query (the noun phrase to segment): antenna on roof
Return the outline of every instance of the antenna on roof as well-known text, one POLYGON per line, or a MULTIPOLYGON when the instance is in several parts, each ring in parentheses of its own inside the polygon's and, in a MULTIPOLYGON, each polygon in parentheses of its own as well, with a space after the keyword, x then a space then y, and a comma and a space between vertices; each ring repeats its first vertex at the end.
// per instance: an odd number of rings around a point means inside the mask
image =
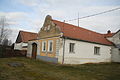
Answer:
POLYGON ((79 26, 79 11, 78 13, 78 28, 79 26))
POLYGON ((63 26, 63 32, 64 30, 64 25, 65 21, 64 19, 63 26))

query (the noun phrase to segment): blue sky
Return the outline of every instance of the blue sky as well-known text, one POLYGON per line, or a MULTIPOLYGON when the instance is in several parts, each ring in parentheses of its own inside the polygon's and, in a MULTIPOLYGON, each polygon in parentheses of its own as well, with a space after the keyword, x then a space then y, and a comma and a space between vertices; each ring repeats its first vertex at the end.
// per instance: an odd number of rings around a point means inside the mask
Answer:
MULTIPOLYGON (((78 13, 79 13, 79 17, 85 16, 97 13, 115 8, 120 7, 120 0, 0 0, 0 16, 6 16, 7 19, 11 29, 12 29, 12 36, 10 36, 10 39, 14 40, 12 41, 14 42, 19 31, 20 30, 22 30, 34 32, 38 32, 42 26, 45 16, 49 14, 50 15, 51 15, 53 19, 59 20, 61 21, 73 19, 78 17, 78 13)), ((80 20, 80 26, 94 31, 102 33, 106 33, 107 30, 111 30, 112 32, 116 32, 119 28, 120 30, 120 10, 118 10, 111 12, 96 16, 80 20)), ((77 25, 77 21, 73 21, 71 22, 67 22, 71 24, 77 25)))

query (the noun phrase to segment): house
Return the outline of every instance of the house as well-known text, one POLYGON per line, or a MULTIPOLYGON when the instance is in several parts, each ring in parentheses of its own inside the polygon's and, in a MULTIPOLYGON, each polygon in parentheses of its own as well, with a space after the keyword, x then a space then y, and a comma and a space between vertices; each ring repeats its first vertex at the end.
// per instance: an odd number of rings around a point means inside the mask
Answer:
POLYGON ((107 62, 111 62, 111 49, 113 45, 113 43, 108 40, 107 37, 110 37, 114 34, 109 34, 109 30, 107 34, 103 34, 92 31, 84 28, 73 25, 63 22, 58 21, 53 19, 52 18, 49 14, 48 16, 46 16, 43 26, 38 33, 38 39, 34 40, 32 40, 28 41, 28 44, 27 57, 38 59, 40 59, 46 61, 57 63, 66 64, 75 64, 92 63, 107 62))
POLYGON ((120 30, 118 30, 113 36, 106 38, 110 41, 113 42, 114 46, 112 47, 111 52, 112 54, 111 55, 112 57, 111 58, 112 62, 120 62, 120 30))
POLYGON ((30 40, 37 39, 37 33, 29 32, 23 31, 19 31, 19 33, 17 37, 16 41, 14 45, 14 50, 27 50, 28 42, 30 40))

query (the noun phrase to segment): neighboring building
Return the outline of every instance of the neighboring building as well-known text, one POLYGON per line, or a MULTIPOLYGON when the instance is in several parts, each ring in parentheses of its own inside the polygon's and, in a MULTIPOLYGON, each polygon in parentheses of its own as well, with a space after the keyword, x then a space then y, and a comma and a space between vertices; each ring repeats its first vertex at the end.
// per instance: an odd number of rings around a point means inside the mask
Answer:
POLYGON ((30 40, 37 39, 37 33, 28 32, 24 31, 19 31, 19 33, 17 37, 16 41, 14 45, 14 50, 27 50, 28 42, 30 40))
POLYGON ((27 55, 28 57, 35 58, 51 62, 59 63, 64 64, 75 64, 92 63, 107 62, 111 62, 111 47, 113 46, 112 42, 109 41, 105 38, 108 37, 108 34, 103 34, 99 33, 86 29, 76 26, 66 23, 55 20, 52 19, 51 16, 48 15, 46 18, 42 28, 40 30, 38 34, 38 39, 29 41, 28 44, 28 50, 27 55))
POLYGON ((111 41, 112 43, 113 41, 114 46, 113 46, 111 51, 112 59, 111 57, 113 63, 114 62, 120 62, 120 30, 119 30, 111 37, 106 38, 111 41))

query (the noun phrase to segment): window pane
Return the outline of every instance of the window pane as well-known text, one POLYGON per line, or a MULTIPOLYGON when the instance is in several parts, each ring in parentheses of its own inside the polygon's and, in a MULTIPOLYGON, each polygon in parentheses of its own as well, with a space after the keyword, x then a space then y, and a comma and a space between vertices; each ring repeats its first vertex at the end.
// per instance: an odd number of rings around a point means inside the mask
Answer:
POLYGON ((74 43, 70 43, 69 48, 69 52, 74 52, 74 46, 75 44, 74 43))
POLYGON ((49 47, 50 50, 48 51, 52 51, 52 42, 50 42, 50 49, 49 47))
POLYGON ((46 45, 45 47, 46 43, 44 41, 44 46, 43 50, 45 51, 46 45))
POLYGON ((42 42, 42 51, 46 51, 46 42, 44 42, 46 41, 42 42))
POLYGON ((99 55, 100 53, 100 47, 94 47, 94 53, 95 55, 99 55))
POLYGON ((49 41, 48 42, 48 51, 51 52, 53 51, 53 41, 51 40, 49 41))

